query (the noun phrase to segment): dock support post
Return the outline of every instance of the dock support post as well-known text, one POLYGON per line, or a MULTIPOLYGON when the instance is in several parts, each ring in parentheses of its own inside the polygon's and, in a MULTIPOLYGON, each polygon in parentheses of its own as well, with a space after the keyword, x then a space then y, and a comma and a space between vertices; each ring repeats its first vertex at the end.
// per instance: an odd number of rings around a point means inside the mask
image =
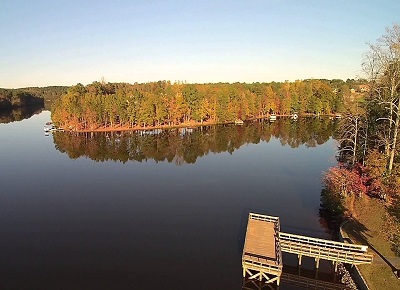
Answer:
POLYGON ((246 269, 247 268, 243 267, 243 277, 247 276, 246 275, 246 269))
POLYGON ((338 262, 339 261, 332 261, 332 262, 334 266, 334 272, 336 273, 337 272, 338 262))
POLYGON ((302 259, 302 255, 300 253, 298 256, 298 265, 301 266, 302 259))
POLYGON ((321 259, 317 258, 315 260, 316 265, 316 269, 320 268, 319 267, 319 264, 320 260, 321 259))

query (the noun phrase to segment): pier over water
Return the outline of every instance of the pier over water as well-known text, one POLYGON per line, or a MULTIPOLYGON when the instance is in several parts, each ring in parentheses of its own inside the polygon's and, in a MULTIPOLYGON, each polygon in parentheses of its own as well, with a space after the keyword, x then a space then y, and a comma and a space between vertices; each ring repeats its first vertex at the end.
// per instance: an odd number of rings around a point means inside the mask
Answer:
POLYGON ((321 259, 331 261, 334 265, 336 272, 338 263, 345 263, 353 265, 367 264, 371 264, 373 259, 373 255, 367 253, 368 247, 361 245, 356 245, 303 236, 285 233, 280 232, 280 225, 279 218, 260 214, 250 213, 249 215, 242 258, 243 278, 247 275, 249 279, 259 279, 261 282, 264 278, 266 283, 272 283, 276 281, 279 286, 282 273, 283 264, 282 257, 282 252, 294 254, 298 256, 299 267, 303 256, 314 258, 316 268, 318 268, 321 259))

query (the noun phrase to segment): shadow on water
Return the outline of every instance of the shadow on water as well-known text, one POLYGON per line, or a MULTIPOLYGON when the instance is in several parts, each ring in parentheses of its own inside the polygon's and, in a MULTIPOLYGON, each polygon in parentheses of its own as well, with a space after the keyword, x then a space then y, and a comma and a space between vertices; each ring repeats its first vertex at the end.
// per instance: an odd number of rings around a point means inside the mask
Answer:
POLYGON ((289 119, 281 119, 273 123, 265 122, 252 122, 243 126, 227 125, 210 126, 195 128, 185 128, 162 130, 158 129, 145 131, 101 132, 82 133, 68 132, 57 132, 53 134, 56 149, 67 154, 72 159, 86 157, 97 162, 102 161, 118 161, 124 163, 130 161, 144 162, 151 160, 158 162, 173 162, 177 165, 194 164, 198 159, 211 153, 229 152, 231 154, 245 144, 256 144, 263 141, 269 142, 272 137, 278 138, 283 146, 287 145, 294 148, 304 145, 308 147, 315 147, 328 141, 335 129, 336 124, 327 118, 317 120, 309 118, 304 118, 295 122, 289 119))

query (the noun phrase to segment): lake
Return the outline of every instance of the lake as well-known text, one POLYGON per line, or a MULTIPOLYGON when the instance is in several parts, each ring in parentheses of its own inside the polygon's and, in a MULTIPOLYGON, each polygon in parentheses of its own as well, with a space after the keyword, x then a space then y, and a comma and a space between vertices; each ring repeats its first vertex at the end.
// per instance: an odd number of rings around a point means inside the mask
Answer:
MULTIPOLYGON (((7 289, 243 289, 241 259, 248 214, 254 212, 280 217, 282 231, 322 238, 332 238, 323 218, 319 216, 322 172, 335 165, 336 143, 332 136, 335 125, 332 120, 303 118, 297 120, 279 119, 275 123, 263 122, 246 123, 242 126, 232 125, 139 132, 90 133, 84 134, 57 132, 45 136, 43 126, 50 118, 50 111, 32 112, 28 119, 10 118, 0 124, 1 191, 0 196, 0 288, 7 289)), ((320 274, 334 280, 329 262, 321 261, 320 274)), ((285 266, 296 266, 296 256, 284 255, 285 266)), ((304 258, 302 268, 314 270, 313 260, 304 258)), ((302 289, 282 282, 280 289, 302 289)))

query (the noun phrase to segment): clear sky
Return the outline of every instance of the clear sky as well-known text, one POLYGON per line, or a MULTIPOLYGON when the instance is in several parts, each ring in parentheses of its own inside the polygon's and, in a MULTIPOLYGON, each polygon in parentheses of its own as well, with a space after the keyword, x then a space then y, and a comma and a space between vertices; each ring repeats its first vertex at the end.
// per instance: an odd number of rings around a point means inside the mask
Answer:
POLYGON ((266 82, 314 78, 343 79, 360 77, 362 56, 368 49, 366 42, 374 42, 385 33, 385 28, 400 22, 400 1, 340 0, 331 1, 319 0, 248 0, 244 1, 226 0, 199 1, 181 0, 97 0, 0 0, 0 87, 7 88, 33 86, 88 84, 103 77, 110 82, 142 82, 163 80, 195 82, 266 82))

